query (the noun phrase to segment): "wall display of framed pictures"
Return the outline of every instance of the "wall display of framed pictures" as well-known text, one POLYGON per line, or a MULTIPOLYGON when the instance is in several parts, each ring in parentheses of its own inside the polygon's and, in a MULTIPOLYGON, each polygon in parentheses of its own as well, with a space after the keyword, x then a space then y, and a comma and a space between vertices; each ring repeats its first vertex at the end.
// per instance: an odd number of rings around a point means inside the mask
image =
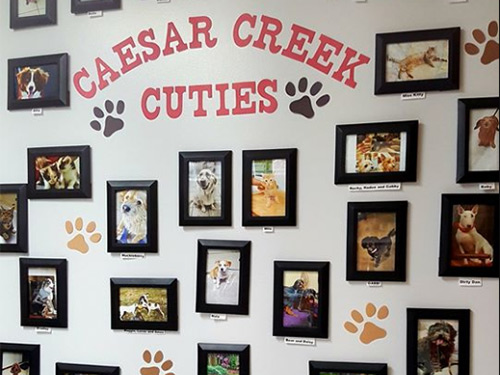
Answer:
POLYGON ((499 277, 499 235, 500 222, 499 217, 499 194, 443 194, 442 199, 440 255, 439 260, 439 276, 465 276, 488 277, 499 277))
POLYGON ((231 218, 232 214, 232 151, 215 151, 211 152, 179 152, 179 226, 230 226, 232 222, 231 218))
POLYGON ((328 338, 329 292, 329 262, 274 261, 274 292, 273 315, 273 336, 305 337, 328 338))
POLYGON ((57 20, 57 0, 41 0, 31 1, 23 0, 10 0, 10 29, 18 29, 37 26, 56 24, 57 20))
POLYGON ((28 253, 28 208, 26 188, 26 184, 0 184, 0 253, 28 253))
POLYGON ((297 170, 297 149, 274 149, 272 150, 259 150, 243 151, 243 226, 296 226, 297 170))
POLYGON ((347 280, 388 281, 406 281, 406 261, 407 221, 408 201, 388 201, 386 202, 348 202, 347 258, 347 280))
POLYGON ((121 9, 121 0, 71 0, 71 13, 76 14, 85 13, 95 11, 109 10, 116 9, 121 9))
POLYGON ((111 284, 111 329, 150 330, 178 331, 178 323, 177 279, 173 278, 112 278, 110 282, 111 284))
POLYGON ((40 345, 5 343, 0 343, 0 365, 1 375, 14 375, 18 374, 23 375, 40 375, 40 345))
POLYGON ((451 28, 376 34, 376 67, 375 94, 401 93, 440 90, 454 90, 459 88, 460 66, 460 27, 451 28))
POLYGON ((112 375, 120 375, 120 368, 113 366, 89 365, 76 364, 64 363, 56 363, 56 375, 112 375))
POLYGON ((470 309, 430 309, 408 308, 407 313, 407 375, 437 374, 469 375, 470 359, 470 309))
POLYGON ((338 362, 309 361, 309 375, 363 375, 367 374, 374 375, 387 375, 388 368, 387 364, 373 363, 338 362))
POLYGON ((248 315, 249 307, 250 252, 251 241, 198 240, 198 254, 196 312, 248 315))
POLYGON ((218 374, 237 375, 250 375, 250 345, 220 344, 210 344, 200 343, 198 346, 198 375, 214 375, 218 374))
POLYGON ((366 183, 407 182, 415 182, 417 178, 418 133, 419 125, 417 120, 411 121, 399 121, 395 122, 336 125, 335 184, 366 183))
POLYGON ((149 180, 151 181, 107 181, 107 216, 108 252, 131 252, 154 253, 158 252, 158 185, 157 181, 149 180))
POLYGON ((500 181, 500 156, 498 146, 500 146, 499 139, 499 97, 488 97, 484 98, 458 99, 458 133, 457 156, 457 174, 456 183, 481 182, 496 182, 500 181))
POLYGON ((60 327, 64 328, 68 326, 67 279, 67 261, 63 259, 33 258, 20 258, 20 284, 21 306, 21 326, 48 327, 60 327))
POLYGON ((29 199, 83 198, 92 198, 91 179, 91 151, 90 146, 85 145, 83 146, 49 147, 33 148, 28 148, 27 152, 28 154, 28 176, 27 193, 29 199))
POLYGON ((68 66, 69 54, 60 54, 11 59, 8 60, 8 110, 69 106, 68 71, 68 66))

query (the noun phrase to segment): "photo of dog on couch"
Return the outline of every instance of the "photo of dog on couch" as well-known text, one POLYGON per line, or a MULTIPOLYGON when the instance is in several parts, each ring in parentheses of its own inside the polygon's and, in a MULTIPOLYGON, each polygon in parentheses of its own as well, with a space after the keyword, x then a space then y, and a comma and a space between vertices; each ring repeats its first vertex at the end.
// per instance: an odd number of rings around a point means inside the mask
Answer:
POLYGON ((148 194, 147 190, 137 189, 132 190, 121 190, 116 193, 116 242, 120 244, 148 244, 148 194))
POLYGON ((119 293, 119 321, 133 321, 156 322, 167 322, 168 313, 167 312, 167 294, 168 292, 166 288, 129 287, 121 287, 119 293))
POLYGON ((286 159, 271 159, 269 160, 254 160, 252 163, 252 192, 251 211, 253 217, 282 217, 286 215, 286 159))
POLYGON ((310 271, 285 271, 283 278, 283 327, 295 327, 318 328, 319 300, 319 276, 318 272, 310 271))
POLYGON ((0 244, 17 244, 17 194, 9 193, 0 193, 0 244))
POLYGON ((56 270, 49 268, 38 268, 34 267, 28 269, 29 297, 30 295, 29 308, 29 319, 58 319, 57 308, 57 287, 56 270))
POLYGON ((35 190, 76 190, 80 189, 80 158, 77 156, 66 155, 62 156, 40 156, 35 158, 35 190))
POLYGON ((189 217, 221 217, 222 207, 221 186, 223 185, 222 176, 222 162, 218 161, 189 161, 189 186, 188 190, 189 198, 189 217))

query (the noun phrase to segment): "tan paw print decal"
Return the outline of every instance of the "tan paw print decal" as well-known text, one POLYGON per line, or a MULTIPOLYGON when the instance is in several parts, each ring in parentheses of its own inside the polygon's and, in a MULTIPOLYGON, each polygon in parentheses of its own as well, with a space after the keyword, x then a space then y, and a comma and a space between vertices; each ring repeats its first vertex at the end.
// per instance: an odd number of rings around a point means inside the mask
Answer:
POLYGON ((93 221, 89 222, 86 227, 84 233, 81 232, 84 226, 83 220, 80 216, 75 220, 74 224, 69 220, 65 222, 65 227, 67 235, 72 235, 71 239, 68 241, 67 246, 69 249, 78 251, 83 254, 86 254, 89 250, 88 240, 93 243, 98 243, 102 239, 102 235, 96 231, 96 223, 93 221))
POLYGON ((362 330, 359 336, 359 340, 364 344, 369 344, 376 340, 385 338, 387 334, 386 330, 373 323, 370 321, 366 321, 368 317, 370 319, 375 317, 379 320, 384 320, 388 317, 389 313, 388 307, 384 305, 378 309, 372 303, 368 303, 365 308, 365 316, 357 310, 351 310, 351 316, 354 322, 349 321, 344 323, 344 328, 349 332, 353 334, 358 333, 360 329, 359 326, 362 325, 362 330))
POLYGON ((495 39, 498 35, 499 28, 497 21, 491 21, 488 26, 488 34, 490 38, 487 42, 486 41, 487 37, 483 31, 479 29, 473 29, 472 35, 474 39, 477 44, 473 43, 466 43, 464 48, 467 54, 472 55, 477 55, 481 52, 481 48, 483 48, 483 51, 480 60, 482 64, 487 65, 499 59, 499 43, 495 39), (485 46, 482 45, 486 42, 485 46))
POLYGON ((143 367, 139 370, 141 375, 176 375, 172 372, 166 372, 170 370, 173 366, 173 361, 169 360, 164 361, 164 355, 161 350, 156 352, 153 359, 151 352, 148 350, 143 351, 143 359, 147 367, 143 367), (162 370, 165 372, 163 374, 162 370))

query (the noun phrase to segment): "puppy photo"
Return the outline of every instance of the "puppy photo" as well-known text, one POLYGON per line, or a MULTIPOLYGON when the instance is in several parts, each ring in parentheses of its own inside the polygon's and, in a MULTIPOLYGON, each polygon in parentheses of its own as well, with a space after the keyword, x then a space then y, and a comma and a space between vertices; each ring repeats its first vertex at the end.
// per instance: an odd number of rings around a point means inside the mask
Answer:
POLYGON ((116 195, 116 216, 117 220, 116 235, 117 242, 121 244, 147 244, 147 226, 148 218, 147 195, 147 190, 125 190, 123 191, 119 191, 116 195))
POLYGON ((218 250, 215 249, 207 251, 206 288, 205 303, 212 304, 237 305, 239 301, 240 263, 240 251, 236 250, 218 250))
POLYGON ((167 290, 163 288, 131 287, 121 287, 119 295, 119 320, 124 321, 164 322, 167 322, 167 290))
POLYGON ((458 339, 458 321, 447 321, 419 320, 418 325, 419 330, 418 335, 418 352, 417 363, 419 375, 433 375, 437 374, 448 375, 457 375, 459 370, 459 363, 457 347, 458 339))
POLYGON ((195 217, 201 217, 205 216, 216 217, 221 217, 221 162, 211 162, 206 161, 202 162, 189 162, 189 190, 190 216, 195 217))
POLYGON ((349 136, 347 138, 346 172, 351 173, 366 173, 393 172, 405 171, 404 167, 400 164, 402 144, 405 144, 405 136, 399 133, 372 133, 368 134, 361 134, 349 136), (355 151, 355 158, 351 157, 355 151))
POLYGON ((16 75, 17 87, 17 100, 36 99, 43 98, 45 95, 45 88, 48 84, 50 76, 50 74, 39 67, 34 68, 28 67, 20 68, 19 67, 19 71, 16 75))
POLYGON ((252 200, 251 202, 252 216, 261 217, 276 217, 285 216, 286 206, 286 160, 276 159, 274 160, 257 160, 252 162, 252 200))
POLYGON ((473 109, 470 111, 469 136, 469 164, 468 166, 470 171, 498 171, 500 164, 500 155, 497 146, 499 143, 499 114, 498 109, 490 108, 492 109, 473 109))
POLYGON ((42 275, 38 274, 36 269, 29 269, 29 281, 31 297, 30 304, 30 318, 57 319, 56 300, 56 289, 55 276, 42 275))
POLYGON ((0 193, 0 244, 17 244, 17 194, 5 193, 0 193))

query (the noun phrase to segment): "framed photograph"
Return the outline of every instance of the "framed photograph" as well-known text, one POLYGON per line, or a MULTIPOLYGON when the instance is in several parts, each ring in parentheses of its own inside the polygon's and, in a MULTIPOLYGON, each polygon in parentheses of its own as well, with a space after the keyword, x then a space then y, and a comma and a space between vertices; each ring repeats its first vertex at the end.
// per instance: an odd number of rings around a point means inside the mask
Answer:
MULTIPOLYGON (((12 59, 8 59, 8 110, 69 106, 68 71, 68 64, 69 56, 67 53, 59 54, 12 59)), ((24 1, 18 0, 20 3, 24 1)))
POLYGON ((68 326, 67 321, 68 310, 67 295, 67 263, 66 259, 30 258, 20 258, 20 283, 21 305, 21 326, 48 327, 60 327, 65 328, 68 326))
POLYGON ((116 329, 178 331, 178 325, 177 279, 171 278, 111 278, 111 328, 116 329))
POLYGON ((407 221, 408 201, 387 201, 385 202, 348 202, 347 258, 347 265, 346 280, 357 281, 406 281, 406 254, 407 232, 407 221))
POLYGON ((458 134, 457 157, 457 174, 456 183, 500 182, 499 164, 499 151, 497 147, 499 144, 499 97, 458 99, 458 134))
POLYGON ((116 9, 121 9, 121 0, 71 0, 71 13, 76 14, 85 13, 94 11, 98 11, 116 9))
POLYGON ((115 366, 86 365, 78 364, 60 363, 56 363, 56 375, 120 375, 120 368, 115 366))
POLYGON ((419 126, 418 120, 378 123, 371 123, 344 125, 336 125, 335 184, 356 184, 402 182, 415 182, 417 177, 418 134, 419 126))
POLYGON ((470 375, 470 309, 429 309, 407 308, 407 375, 438 374, 470 375))
POLYGON ((232 151, 216 151, 212 152, 179 152, 179 225, 184 226, 231 226, 232 204, 231 175, 232 165, 232 151))
POLYGON ((375 94, 401 93, 443 90, 454 90, 459 89, 460 65, 460 27, 451 28, 376 34, 376 51, 375 94))
POLYGON ((0 343, 0 363, 1 375, 40 375, 40 345, 3 343, 0 343))
POLYGON ((297 149, 274 149, 272 150, 259 150, 243 151, 243 226, 296 226, 297 169, 297 149))
POLYGON ((0 253, 28 253, 28 209, 26 188, 26 184, 0 184, 0 253))
POLYGON ((329 262, 274 261, 274 268, 273 336, 281 336, 328 338, 329 290, 329 262))
POLYGON ((148 181, 107 181, 107 216, 108 252, 129 252, 152 253, 158 252, 158 184, 155 180, 148 181))
POLYGON ((439 262, 439 276, 484 277, 499 277, 499 229, 500 225, 499 216, 499 194, 442 194, 440 255, 439 262))
POLYGON ((28 198, 33 199, 55 199, 78 198, 92 198, 91 179, 91 151, 90 146, 86 145, 80 146, 29 148, 28 149, 28 183, 27 188, 28 198))
POLYGON ((250 375, 250 345, 219 344, 202 344, 198 344, 198 375, 217 375, 221 374, 232 375, 250 375))
POLYGON ((249 308, 250 251, 251 243, 247 241, 205 240, 198 240, 198 258, 197 281, 196 312, 209 313, 248 315, 249 308))
POLYGON ((18 29, 36 26, 49 25, 57 23, 57 0, 10 0, 10 29, 18 29))
POLYGON ((388 371, 387 364, 373 363, 336 362, 309 361, 309 375, 364 375, 368 374, 371 375, 387 375, 388 371))

